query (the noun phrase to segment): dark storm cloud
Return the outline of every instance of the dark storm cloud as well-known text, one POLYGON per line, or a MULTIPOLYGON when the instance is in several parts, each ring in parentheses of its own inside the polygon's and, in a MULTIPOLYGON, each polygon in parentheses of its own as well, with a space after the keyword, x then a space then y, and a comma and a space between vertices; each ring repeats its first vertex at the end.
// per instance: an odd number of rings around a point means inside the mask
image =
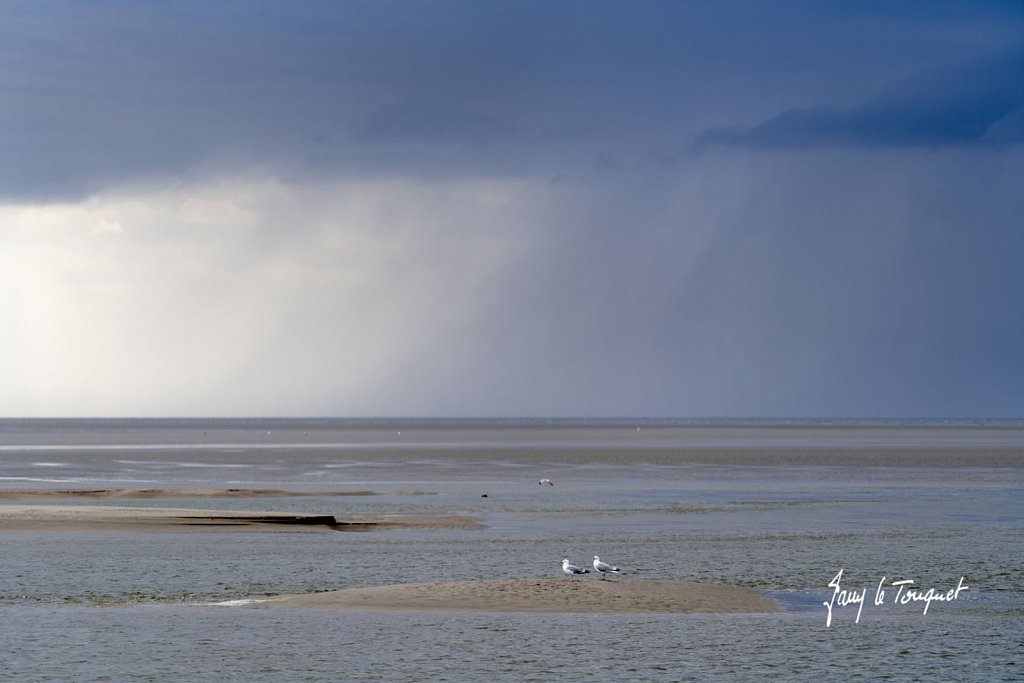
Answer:
MULTIPOLYGON (((757 2, 688 3, 404 1, 290 2, 16 2, 4 4, 0 33, 0 153, 8 162, 0 166, 0 197, 78 197, 127 180, 182 176, 202 164, 233 168, 268 163, 299 174, 559 174, 598 159, 634 160, 655 156, 700 130, 747 115, 765 116, 807 100, 810 92, 845 100, 845 88, 880 82, 888 71, 904 72, 948 61, 948 52, 1007 42, 1014 23, 986 6, 973 10, 980 27, 957 33, 959 3, 866 9, 859 3, 837 3, 826 13, 817 3, 757 2)), ((816 125, 832 130, 835 115, 822 115, 816 125)))
POLYGON ((824 106, 789 110, 763 123, 748 127, 711 130, 700 136, 694 146, 700 149, 719 144, 764 148, 801 148, 827 146, 926 147, 990 144, 1008 145, 1024 142, 1020 122, 1024 112, 1024 51, 928 71, 896 83, 862 104, 848 109, 824 106))
POLYGON ((0 79, 4 104, 0 116, 0 150, 9 161, 0 172, 0 187, 5 195, 76 195, 138 176, 187 173, 194 165, 210 161, 238 165, 278 163, 301 169, 345 171, 394 167, 421 160, 425 152, 473 143, 510 128, 501 106, 538 71, 530 52, 517 59, 502 12, 481 12, 474 3, 260 2, 107 2, 89 3, 26 3, 6 7, 0 30, 0 79))

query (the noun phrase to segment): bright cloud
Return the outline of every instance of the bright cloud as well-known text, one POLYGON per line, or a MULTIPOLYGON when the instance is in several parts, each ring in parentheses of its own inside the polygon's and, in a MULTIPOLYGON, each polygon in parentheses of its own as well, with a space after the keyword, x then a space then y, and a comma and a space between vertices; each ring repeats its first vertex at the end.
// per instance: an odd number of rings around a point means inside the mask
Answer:
POLYGON ((103 414, 133 412, 133 396, 147 395, 142 412, 183 414, 216 412, 218 404, 227 413, 357 411, 365 397, 380 394, 380 386, 401 381, 402 358, 430 362, 430 353, 450 343, 474 308, 531 247, 532 236, 521 208, 543 198, 528 183, 473 181, 434 184, 404 181, 330 183, 297 187, 269 179, 229 179, 188 187, 98 195, 78 204, 0 207, 0 287, 7 293, 2 310, 8 332, 0 338, 5 390, 0 396, 0 412, 11 415, 75 411, 78 405, 103 414))

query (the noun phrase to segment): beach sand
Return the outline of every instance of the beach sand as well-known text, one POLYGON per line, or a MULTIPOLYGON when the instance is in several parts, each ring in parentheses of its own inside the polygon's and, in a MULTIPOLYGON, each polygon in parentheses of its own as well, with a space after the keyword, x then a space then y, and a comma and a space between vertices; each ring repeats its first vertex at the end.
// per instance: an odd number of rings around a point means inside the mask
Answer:
POLYGON ((277 607, 339 609, 457 610, 506 612, 570 613, 756 613, 781 611, 781 605, 752 588, 669 580, 570 578, 561 579, 519 579, 418 583, 375 587, 308 594, 279 596, 259 602, 263 605, 277 607))
POLYGON ((0 530, 37 531, 145 530, 176 529, 211 530, 211 529, 301 531, 333 530, 342 531, 368 531, 392 528, 448 529, 463 528, 479 528, 483 526, 473 517, 462 515, 386 515, 366 516, 338 519, 333 516, 269 512, 250 512, 180 508, 107 506, 6 504, 0 506, 0 530))

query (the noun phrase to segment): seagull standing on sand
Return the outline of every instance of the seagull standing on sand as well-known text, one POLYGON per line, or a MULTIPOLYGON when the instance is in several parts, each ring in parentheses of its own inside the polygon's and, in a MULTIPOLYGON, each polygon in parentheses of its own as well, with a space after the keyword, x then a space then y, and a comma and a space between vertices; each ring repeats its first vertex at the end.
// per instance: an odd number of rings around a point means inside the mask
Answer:
POLYGON ((595 555, 593 561, 593 566, 596 572, 601 575, 602 580, 608 574, 613 574, 617 575, 621 572, 619 568, 608 564, 600 560, 599 556, 595 555))
POLYGON ((589 570, 578 567, 569 563, 568 559, 562 559, 562 570, 566 575, 571 576, 589 573, 589 570))

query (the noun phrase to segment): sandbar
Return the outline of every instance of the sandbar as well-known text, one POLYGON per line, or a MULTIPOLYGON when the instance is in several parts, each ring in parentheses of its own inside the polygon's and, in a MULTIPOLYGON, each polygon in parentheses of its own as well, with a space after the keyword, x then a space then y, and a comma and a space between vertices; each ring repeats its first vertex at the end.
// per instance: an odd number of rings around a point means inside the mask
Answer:
POLYGON ((158 507, 136 507, 96 505, 56 505, 0 504, 0 531, 17 531, 161 530, 174 529, 214 530, 341 531, 368 531, 398 528, 439 529, 480 528, 482 524, 473 517, 462 515, 367 515, 340 519, 331 515, 297 514, 283 512, 216 510, 158 507))
POLYGON ((510 579, 414 583, 275 597, 259 601, 260 606, 354 610, 435 610, 556 613, 764 613, 782 611, 781 604, 752 588, 673 580, 607 579, 566 578, 562 579, 510 579))
MULTIPOLYGON (((135 499, 176 498, 253 498, 276 497, 335 497, 384 495, 380 492, 369 490, 327 491, 293 491, 281 489, 257 488, 187 488, 183 489, 161 488, 134 489, 128 488, 58 489, 41 489, 20 488, 16 489, 0 489, 0 499, 53 498, 112 498, 135 499)), ((389 491, 388 495, 436 495, 436 492, 416 490, 389 491)))

